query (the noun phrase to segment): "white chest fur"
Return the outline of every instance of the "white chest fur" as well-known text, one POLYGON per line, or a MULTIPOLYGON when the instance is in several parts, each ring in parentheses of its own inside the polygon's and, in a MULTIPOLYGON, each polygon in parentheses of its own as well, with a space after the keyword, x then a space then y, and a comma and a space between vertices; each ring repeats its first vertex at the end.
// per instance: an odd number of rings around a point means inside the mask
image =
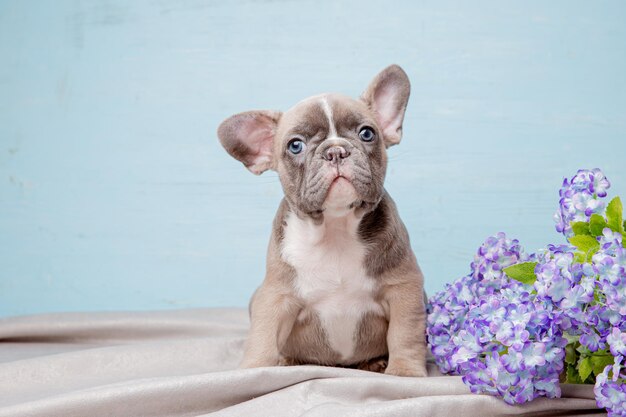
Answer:
POLYGON ((312 221, 300 219, 292 213, 288 213, 282 249, 283 259, 295 268, 297 275, 294 288, 305 304, 303 315, 312 312, 317 313, 325 330, 330 346, 346 361, 352 356, 355 347, 357 326, 365 313, 372 312, 383 315, 382 308, 373 298, 377 283, 368 276, 363 266, 366 249, 357 236, 358 220, 352 213, 334 218, 327 217, 322 225, 315 225, 312 221))

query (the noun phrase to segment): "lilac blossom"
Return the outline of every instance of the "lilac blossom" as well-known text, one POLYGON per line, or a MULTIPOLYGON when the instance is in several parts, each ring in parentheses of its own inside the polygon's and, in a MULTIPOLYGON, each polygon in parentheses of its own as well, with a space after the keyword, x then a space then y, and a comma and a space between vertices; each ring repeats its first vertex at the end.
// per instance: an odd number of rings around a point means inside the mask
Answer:
MULTIPOLYGON (((506 403, 513 404, 529 401, 539 396, 554 397, 560 396, 559 375, 563 368, 564 348, 567 343, 561 332, 551 319, 555 312, 550 310, 550 306, 533 302, 525 284, 518 283, 504 288, 499 292, 485 295, 478 300, 478 307, 470 310, 465 323, 466 334, 474 336, 472 343, 472 355, 453 357, 465 383, 469 385, 473 393, 484 393, 501 396, 506 403), (485 314, 485 305, 488 309, 505 310, 504 314, 485 314)), ((458 353, 465 347, 464 338, 452 337, 458 353)))
POLYGON ((575 176, 570 179, 565 178, 559 193, 560 197, 560 205, 559 210, 555 213, 554 218, 556 222, 556 230, 568 237, 573 234, 571 226, 571 222, 584 221, 588 221, 593 213, 603 213, 606 204, 601 199, 606 197, 608 188, 610 188, 610 182, 598 168, 590 170, 579 170, 575 176))
POLYGON ((607 366, 602 373, 597 376, 594 390, 597 406, 606 409, 609 417, 621 417, 626 416, 626 385, 623 381, 626 376, 615 371, 621 369, 618 364, 617 368, 611 366, 607 366), (619 376, 617 380, 609 376, 610 372, 619 376))
POLYGON ((534 284, 534 288, 539 299, 552 303, 561 313, 558 318, 562 330, 566 330, 574 334, 579 334, 583 331, 579 328, 586 326, 587 320, 584 311, 588 304, 594 300, 594 293, 596 286, 596 271, 587 265, 574 262, 575 247, 570 245, 562 245, 558 246, 550 245, 539 252, 536 257, 539 261, 535 271, 537 278, 534 284))
POLYGON ((606 408, 609 417, 626 416, 626 375, 624 365, 624 355, 626 352, 626 332, 622 332, 619 328, 613 328, 607 339, 611 352, 614 356, 614 363, 605 367, 604 371, 596 377, 596 382, 594 388, 594 392, 598 407, 606 408))
POLYGON ((479 248, 470 267, 472 272, 471 276, 479 281, 487 281, 494 284, 497 287, 501 284, 500 279, 505 278, 503 268, 528 260, 529 256, 524 252, 518 240, 514 239, 508 239, 504 233, 501 232, 496 235, 488 237, 484 243, 479 248))
POLYGON ((428 322, 428 336, 431 349, 442 372, 463 375, 463 381, 475 392, 501 396, 506 402, 511 404, 529 401, 538 396, 556 397, 561 394, 557 378, 563 367, 564 347, 566 342, 553 317, 555 313, 547 303, 534 303, 529 292, 533 287, 508 279, 502 268, 530 259, 516 240, 508 239, 502 232, 487 239, 479 249, 471 266, 471 274, 453 283, 430 299, 428 322))
MULTIPOLYGON (((568 381, 595 381, 595 393, 598 406, 606 408, 610 416, 626 416, 626 251, 622 229, 613 204, 610 224, 613 230, 607 227, 596 238, 597 229, 579 227, 576 233, 584 236, 573 238, 572 222, 588 222, 593 214, 603 215, 605 207, 604 202, 610 183, 599 169, 580 170, 570 179, 565 179, 560 192, 559 209, 555 216, 558 231, 566 236, 571 243, 556 245, 551 244, 534 254, 526 254, 516 239, 508 239, 503 232, 488 238, 478 249, 468 275, 448 285, 429 300, 427 334, 430 347, 441 372, 459 375, 472 392, 498 396, 510 404, 520 404, 541 396, 552 398, 560 396, 559 381, 566 377, 568 381), (581 361, 593 362, 597 357, 605 364, 607 359, 614 361, 601 372, 597 369, 583 371, 581 361), (509 266, 530 261, 534 262, 517 269, 517 278, 529 285, 509 278, 504 271, 509 266), (570 357, 565 364, 566 349, 570 357)), ((591 221, 597 226, 597 218, 591 221)))
POLYGON ((458 361, 459 357, 470 355, 471 349, 477 347, 465 346, 459 353, 452 337, 456 335, 458 343, 462 343, 458 337, 469 338, 468 332, 474 332, 475 330, 463 328, 465 318, 470 310, 481 296, 499 291, 505 285, 512 285, 502 270, 506 267, 530 259, 517 240, 507 239, 504 233, 500 233, 495 236, 489 237, 479 248, 470 267, 470 274, 446 286, 444 290, 436 294, 430 299, 428 321, 428 336, 431 350, 441 371, 445 373, 459 374, 458 361))

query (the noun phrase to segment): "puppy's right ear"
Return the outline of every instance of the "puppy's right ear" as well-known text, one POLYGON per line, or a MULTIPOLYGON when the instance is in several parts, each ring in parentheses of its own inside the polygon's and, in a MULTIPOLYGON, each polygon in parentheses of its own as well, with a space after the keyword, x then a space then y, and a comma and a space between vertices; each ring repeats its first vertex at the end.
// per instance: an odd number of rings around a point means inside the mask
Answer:
POLYGON ((275 111, 251 111, 237 114, 223 121, 218 128, 218 136, 221 143, 229 154, 244 164, 254 174, 259 175, 273 166, 272 155, 273 142, 277 126, 282 113, 275 111))

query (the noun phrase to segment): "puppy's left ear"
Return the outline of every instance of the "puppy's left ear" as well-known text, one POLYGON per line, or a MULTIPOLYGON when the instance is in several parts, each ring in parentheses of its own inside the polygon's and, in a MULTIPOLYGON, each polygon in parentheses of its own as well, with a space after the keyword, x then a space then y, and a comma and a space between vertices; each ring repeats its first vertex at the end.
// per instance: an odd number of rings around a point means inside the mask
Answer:
POLYGON ((383 138, 386 147, 398 144, 402 136, 402 127, 404 116, 410 93, 410 83, 407 75, 401 67, 397 65, 391 65, 378 74, 372 81, 360 98, 373 110, 377 122, 382 131, 383 138))

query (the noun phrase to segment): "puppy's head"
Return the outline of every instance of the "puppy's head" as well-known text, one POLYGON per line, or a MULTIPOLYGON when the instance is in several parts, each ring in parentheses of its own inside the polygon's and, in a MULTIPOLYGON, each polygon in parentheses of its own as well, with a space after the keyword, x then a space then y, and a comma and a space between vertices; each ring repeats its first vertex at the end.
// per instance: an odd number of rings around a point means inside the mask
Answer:
POLYGON ((289 204, 301 214, 319 218, 324 213, 330 215, 353 209, 372 210, 382 198, 387 159, 386 148, 399 143, 402 135, 402 124, 410 90, 409 78, 399 66, 393 64, 377 75, 359 99, 355 99, 337 94, 325 94, 305 99, 284 113, 264 110, 239 113, 225 120, 218 128, 218 138, 228 153, 241 162, 253 173, 260 174, 269 169, 277 171, 289 204))

